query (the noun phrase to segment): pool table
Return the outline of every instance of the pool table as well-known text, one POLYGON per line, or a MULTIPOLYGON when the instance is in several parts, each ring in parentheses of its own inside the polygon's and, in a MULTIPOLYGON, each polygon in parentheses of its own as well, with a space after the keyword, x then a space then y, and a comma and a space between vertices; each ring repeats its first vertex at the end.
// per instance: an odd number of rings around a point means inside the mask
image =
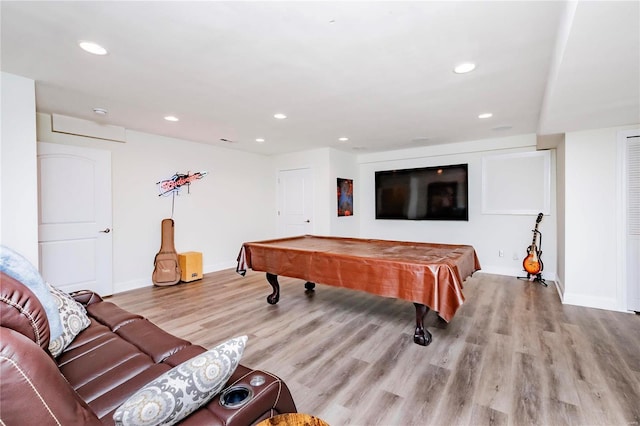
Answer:
POLYGON ((275 304, 279 301, 280 287, 277 279, 278 275, 306 280, 306 289, 312 291, 317 283, 359 290, 381 296, 401 299, 413 302, 416 314, 415 343, 425 346, 431 342, 433 336, 424 328, 423 319, 430 308, 448 323, 465 300, 462 291, 464 280, 481 268, 474 247, 467 245, 457 245, 305 235, 294 237, 244 243, 237 258, 238 264, 236 271, 243 276, 249 268, 266 273, 266 278, 274 291, 267 297, 268 303, 275 304))

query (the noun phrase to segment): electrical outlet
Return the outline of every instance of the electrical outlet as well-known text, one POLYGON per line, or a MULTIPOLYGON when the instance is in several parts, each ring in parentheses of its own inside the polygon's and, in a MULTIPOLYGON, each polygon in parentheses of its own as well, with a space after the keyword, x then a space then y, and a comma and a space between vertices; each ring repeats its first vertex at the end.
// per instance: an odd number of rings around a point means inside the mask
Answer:
POLYGON ((503 250, 499 250, 499 257, 504 257, 504 252, 503 250))

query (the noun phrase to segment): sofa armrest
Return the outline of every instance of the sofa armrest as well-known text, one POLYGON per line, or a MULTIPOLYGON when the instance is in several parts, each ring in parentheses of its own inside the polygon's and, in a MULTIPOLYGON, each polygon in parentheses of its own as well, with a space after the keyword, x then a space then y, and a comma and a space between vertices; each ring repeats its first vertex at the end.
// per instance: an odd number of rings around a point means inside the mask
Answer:
POLYGON ((0 327, 0 387, 1 424, 24 424, 27 418, 29 423, 36 425, 58 424, 67 425, 77 424, 88 425, 101 425, 100 421, 73 389, 60 373, 55 363, 46 352, 25 336, 11 329, 0 327))
POLYGON ((0 325, 5 328, 14 330, 29 338, 43 349, 47 350, 49 346, 50 334, 48 319, 44 308, 35 294, 27 287, 10 276, 0 272, 0 325))
POLYGON ((217 395, 208 403, 182 421, 179 426, 213 425, 220 426, 243 426, 257 423, 262 420, 280 414, 297 412, 292 396, 286 384, 278 377, 270 373, 259 370, 251 370, 241 365, 237 368, 242 374, 234 380, 228 382, 226 389, 238 386, 252 390, 252 396, 249 402, 238 408, 227 408, 220 403, 223 391, 217 395), (265 381, 261 384, 256 386, 251 384, 251 380, 259 375, 265 381))

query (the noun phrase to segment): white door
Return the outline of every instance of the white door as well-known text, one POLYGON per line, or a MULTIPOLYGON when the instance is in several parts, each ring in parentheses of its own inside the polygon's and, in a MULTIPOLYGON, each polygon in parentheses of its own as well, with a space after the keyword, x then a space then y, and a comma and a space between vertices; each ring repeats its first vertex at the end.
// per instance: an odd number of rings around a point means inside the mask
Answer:
POLYGON ((309 234, 313 234, 313 222, 312 218, 313 206, 313 185, 311 169, 305 168, 306 169, 284 170, 279 171, 278 178, 278 227, 279 235, 283 237, 309 234))
POLYGON ((45 280, 64 291, 69 292, 84 289, 92 290, 101 295, 112 295, 112 252, 111 177, 111 151, 39 142, 38 147, 39 247, 40 271, 45 280))
POLYGON ((626 207, 625 211, 626 267, 627 298, 628 309, 633 311, 640 312, 640 133, 627 136, 624 141, 624 151, 625 157, 624 174, 626 194, 624 194, 626 207))

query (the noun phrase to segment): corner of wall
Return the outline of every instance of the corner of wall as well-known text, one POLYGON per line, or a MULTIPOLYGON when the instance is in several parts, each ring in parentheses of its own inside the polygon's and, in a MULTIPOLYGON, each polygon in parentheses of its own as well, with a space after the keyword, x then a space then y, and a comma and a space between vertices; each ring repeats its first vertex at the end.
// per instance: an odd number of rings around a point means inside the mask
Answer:
POLYGON ((564 303, 564 293, 565 291, 564 284, 560 278, 561 277, 556 277, 555 281, 555 287, 561 301, 562 302, 564 303))
POLYGON ((2 72, 1 77, 1 143, 0 147, 1 175, 0 207, 1 213, 1 242, 24 255, 37 268, 39 264, 38 235, 38 202, 36 128, 35 121, 35 81, 23 77, 2 72), (20 185, 15 185, 15 176, 20 176, 20 185))

